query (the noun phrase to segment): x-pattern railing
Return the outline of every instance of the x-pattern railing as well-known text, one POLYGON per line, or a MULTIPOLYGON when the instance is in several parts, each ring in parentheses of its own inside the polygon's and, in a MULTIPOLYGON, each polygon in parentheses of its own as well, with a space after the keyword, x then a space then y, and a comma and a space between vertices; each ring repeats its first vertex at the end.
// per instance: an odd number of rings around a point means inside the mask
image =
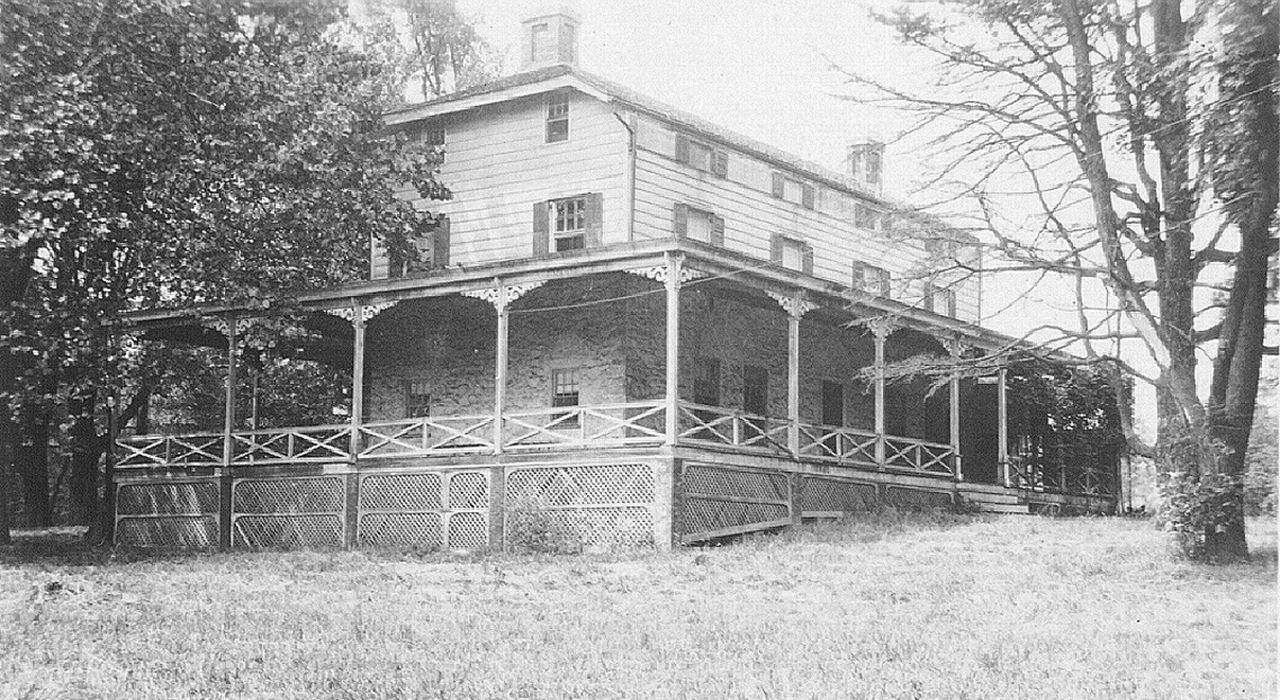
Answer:
POLYGON ((350 428, 347 424, 321 426, 295 427, 232 432, 233 465, 290 463, 344 460, 348 458, 350 445, 350 428))
POLYGON ((952 458, 954 453, 950 445, 893 437, 885 437, 885 456, 886 466, 893 468, 900 468, 929 473, 954 475, 952 458))
POLYGON ((223 463, 223 438, 222 434, 199 433, 182 435, 143 435, 119 439, 117 443, 121 453, 116 467, 129 468, 164 466, 217 466, 223 463))
POLYGON ((814 425, 802 423, 799 428, 800 436, 800 455, 821 460, 832 460, 842 463, 849 462, 876 465, 876 446, 878 439, 876 433, 843 427, 826 425, 814 425))
POLYGON ((361 447, 358 453, 360 457, 423 455, 445 450, 451 453, 479 453, 492 451, 494 446, 492 435, 493 415, 480 416, 454 416, 438 418, 425 417, 391 421, 367 423, 360 426, 361 447))
POLYGON ((723 407, 683 402, 680 406, 681 421, 689 426, 679 431, 679 438, 692 442, 702 442, 783 452, 787 451, 788 422, 723 407))
POLYGON ((598 406, 569 406, 508 413, 504 415, 504 449, 542 449, 553 446, 575 446, 580 447, 613 445, 656 444, 662 442, 665 436, 660 426, 665 416, 665 404, 655 401, 647 401, 598 406))

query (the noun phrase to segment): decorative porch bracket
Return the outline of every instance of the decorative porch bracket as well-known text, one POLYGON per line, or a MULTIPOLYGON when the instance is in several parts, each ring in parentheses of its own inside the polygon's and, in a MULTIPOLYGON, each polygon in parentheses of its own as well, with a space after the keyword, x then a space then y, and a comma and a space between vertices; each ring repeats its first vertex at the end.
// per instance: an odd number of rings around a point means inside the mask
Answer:
POLYGON ((817 303, 811 302, 803 291, 786 294, 770 291, 765 292, 778 303, 787 314, 788 322, 788 450, 794 458, 800 455, 800 419, 799 415, 800 395, 799 364, 800 332, 800 322, 804 314, 819 307, 817 303))

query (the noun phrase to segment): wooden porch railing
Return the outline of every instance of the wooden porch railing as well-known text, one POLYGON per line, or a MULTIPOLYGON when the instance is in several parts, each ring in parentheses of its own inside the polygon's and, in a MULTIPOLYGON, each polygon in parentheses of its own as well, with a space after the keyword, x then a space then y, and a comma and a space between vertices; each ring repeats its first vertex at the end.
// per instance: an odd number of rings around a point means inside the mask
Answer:
POLYGON ((808 424, 802 423, 799 428, 800 436, 800 454, 808 458, 841 463, 851 463, 875 467, 876 463, 876 446, 878 438, 874 432, 836 426, 808 424))
POLYGON ((232 465, 269 465, 274 464, 342 461, 349 457, 350 425, 326 425, 243 431, 232 432, 232 465))
POLYGON ((562 447, 601 447, 627 445, 661 444, 665 437, 663 430, 665 407, 662 401, 643 401, 597 406, 571 406, 525 411, 510 412, 504 415, 504 450, 532 450, 562 447))
POLYGON ((492 435, 493 415, 469 415, 471 416, 424 417, 390 421, 381 421, 363 424, 359 428, 360 444, 357 457, 421 456, 439 453, 459 454, 492 452, 494 446, 492 435))
POLYGON ((193 467, 217 466, 223 463, 223 433, 194 433, 182 435, 139 435, 117 441, 118 455, 117 468, 153 467, 162 466, 193 467))
POLYGON ((954 452, 950 445, 905 438, 885 436, 885 458, 887 468, 908 470, 943 475, 954 476, 954 452))
POLYGON ((788 421, 748 413, 730 408, 685 402, 680 402, 679 436, 680 442, 725 445, 754 450, 778 453, 788 453, 787 443, 788 421))

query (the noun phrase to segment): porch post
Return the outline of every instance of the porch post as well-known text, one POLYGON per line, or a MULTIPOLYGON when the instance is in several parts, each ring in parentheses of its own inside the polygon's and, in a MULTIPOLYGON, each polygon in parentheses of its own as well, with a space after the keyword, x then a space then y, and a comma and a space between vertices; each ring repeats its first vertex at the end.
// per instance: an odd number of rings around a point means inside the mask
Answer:
POLYGON ((800 323, 803 312, 804 299, 797 295, 791 299, 790 308, 787 309, 788 315, 788 450, 793 457, 798 457, 800 452, 799 408, 800 402, 799 355, 800 341, 800 323))
POLYGON ((875 410, 874 425, 874 430, 876 434, 875 457, 878 469, 883 470, 887 469, 886 460, 886 445, 885 441, 886 429, 885 363, 886 356, 885 347, 887 338, 892 329, 888 323, 881 320, 873 320, 869 325, 873 333, 875 348, 874 368, 875 372, 874 387, 874 406, 875 410))
POLYGON ((998 371, 997 394, 997 415, 998 429, 997 460, 1003 475, 1005 487, 1013 487, 1013 480, 1010 471, 1008 448, 1008 419, 1007 396, 1007 368, 1001 367, 998 371))
MULTIPOLYGON (((960 412, 961 394, 960 376, 958 370, 953 370, 950 377, 949 386, 949 399, 950 417, 949 428, 950 444, 953 456, 954 476, 955 481, 963 481, 962 461, 960 431, 961 425, 961 416, 960 412)), ((956 337, 943 342, 954 361, 958 361, 963 355, 964 347, 956 337)))
POLYGON ((363 419, 364 403, 365 336, 366 321, 364 317, 365 305, 357 300, 352 306, 353 346, 351 414, 350 419, 350 457, 354 465, 360 451, 360 427, 363 419))
POLYGON ((220 503, 219 526, 219 546, 224 549, 229 549, 232 544, 232 512, 233 486, 231 465, 234 458, 233 433, 236 414, 235 407, 235 400, 237 377, 237 365, 236 350, 238 342, 237 333, 238 320, 233 316, 228 316, 226 322, 227 353, 228 365, 225 388, 225 405, 223 435, 223 457, 219 475, 220 503))
POLYGON ((680 278, 683 261, 682 257, 665 252, 666 272, 665 286, 666 292, 666 342, 665 413, 665 445, 674 446, 678 440, 679 382, 680 286, 680 278))
POLYGON ((497 317, 495 368, 494 420, 493 431, 494 454, 503 453, 504 433, 503 417, 505 410, 505 403, 507 386, 509 335, 508 286, 500 279, 494 278, 496 297, 494 301, 497 317))

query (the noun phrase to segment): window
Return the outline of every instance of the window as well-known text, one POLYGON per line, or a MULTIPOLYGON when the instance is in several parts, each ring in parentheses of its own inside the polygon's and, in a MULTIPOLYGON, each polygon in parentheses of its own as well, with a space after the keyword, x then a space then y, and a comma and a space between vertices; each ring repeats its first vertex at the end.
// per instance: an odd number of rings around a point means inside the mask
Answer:
POLYGON ((694 375, 693 398, 695 403, 712 406, 720 405, 720 362, 717 358, 699 357, 694 363, 694 375))
MULTIPOLYGON (((552 407, 575 407, 579 405, 579 377, 577 369, 556 369, 551 372, 552 394, 551 401, 552 407)), ((552 419, 556 428, 575 428, 579 426, 578 414, 565 412, 553 414, 552 419)))
POLYGON ((567 93, 558 93, 549 96, 547 100, 546 133, 546 142, 550 143, 567 141, 569 137, 569 99, 567 93))
POLYGON ((724 246, 724 232, 725 228, 724 219, 708 211, 691 207, 682 203, 676 203, 673 212, 673 230, 676 236, 698 241, 718 246, 724 246))
POLYGON ((924 241, 926 251, 929 256, 943 263, 954 263, 957 257, 957 245, 956 241, 935 236, 929 238, 924 241))
POLYGON ((444 146, 446 143, 446 131, 444 127, 433 127, 425 130, 422 135, 423 141, 426 145, 435 146, 444 146))
POLYGON ((877 266, 859 262, 854 262, 853 267, 852 282, 851 286, 866 293, 887 297, 891 294, 891 277, 889 271, 877 266))
POLYGON ((807 273, 812 273, 813 258, 812 248, 803 241, 785 236, 775 235, 773 240, 772 261, 786 268, 807 273))
POLYGON ((675 159, 699 170, 709 172, 721 178, 727 177, 728 163, 728 153, 705 143, 692 140, 681 134, 677 134, 675 145, 675 159))
POLYGON ((822 421, 823 425, 843 426, 845 418, 844 413, 844 387, 842 383, 833 381, 822 381, 822 421))
POLYGON ((814 209, 816 205, 816 186, 793 178, 790 178, 779 172, 773 172, 772 177, 772 193, 774 197, 798 204, 809 209, 814 209))
POLYGON ((447 216, 442 215, 433 223, 429 224, 418 233, 410 237, 410 247, 403 258, 400 253, 395 254, 389 262, 389 276, 399 277, 418 272, 424 272, 444 267, 449 264, 449 221, 447 216))
POLYGON ((416 418, 429 417, 431 400, 430 387, 429 383, 422 381, 408 381, 405 385, 405 418, 416 418))
POLYGON ((932 283, 926 282, 924 289, 924 304, 925 310, 955 318, 956 314, 956 300, 954 290, 947 288, 939 288, 932 283))
POLYGON ((744 365, 742 371, 743 388, 742 407, 745 412, 759 416, 765 416, 768 411, 768 370, 762 367, 751 365, 744 365))
POLYGON ((884 225, 884 215, 879 211, 866 205, 860 203, 855 205, 854 213, 855 225, 859 228, 873 231, 880 230, 884 225))
POLYGON ((553 201, 550 214, 552 218, 551 229, 554 242, 554 248, 556 252, 581 249, 585 247, 586 202, 583 196, 553 201))

